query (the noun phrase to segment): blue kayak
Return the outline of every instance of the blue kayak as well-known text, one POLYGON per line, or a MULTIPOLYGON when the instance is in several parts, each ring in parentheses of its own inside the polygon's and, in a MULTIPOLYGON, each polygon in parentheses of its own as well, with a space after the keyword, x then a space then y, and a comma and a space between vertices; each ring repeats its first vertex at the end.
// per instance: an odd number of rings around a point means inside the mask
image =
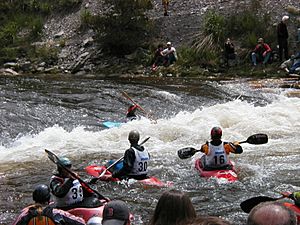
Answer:
POLYGON ((102 123, 103 126, 107 128, 119 127, 124 123, 118 122, 110 121, 106 121, 102 123))

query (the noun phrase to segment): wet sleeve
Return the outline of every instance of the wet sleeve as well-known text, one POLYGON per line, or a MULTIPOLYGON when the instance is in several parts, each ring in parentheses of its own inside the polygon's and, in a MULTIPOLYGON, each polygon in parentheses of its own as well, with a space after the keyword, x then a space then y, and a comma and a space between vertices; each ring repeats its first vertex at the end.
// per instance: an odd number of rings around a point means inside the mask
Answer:
POLYGON ((112 177, 116 178, 120 178, 129 174, 129 173, 132 169, 134 164, 135 159, 135 155, 134 150, 132 150, 131 148, 127 150, 126 151, 124 155, 123 166, 119 171, 115 171, 112 176, 112 177))
POLYGON ((57 179, 54 178, 50 183, 50 188, 52 192, 52 194, 58 197, 64 197, 69 191, 73 185, 73 179, 69 178, 66 178, 63 183, 57 179))
POLYGON ((234 143, 230 142, 228 143, 224 143, 224 147, 227 154, 232 153, 237 154, 241 154, 243 151, 242 147, 237 143, 234 143))
POLYGON ((207 155, 209 151, 208 142, 206 142, 206 143, 202 145, 200 151, 206 154, 207 155))

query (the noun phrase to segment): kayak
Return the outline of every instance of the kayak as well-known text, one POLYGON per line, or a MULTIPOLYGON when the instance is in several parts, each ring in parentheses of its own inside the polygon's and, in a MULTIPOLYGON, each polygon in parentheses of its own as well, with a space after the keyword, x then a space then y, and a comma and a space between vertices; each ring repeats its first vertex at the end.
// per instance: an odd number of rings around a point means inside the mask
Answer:
POLYGON ((109 121, 104 121, 106 122, 102 122, 102 125, 107 128, 119 127, 124 123, 119 122, 109 121))
MULTIPOLYGON (((68 210, 68 212, 75 216, 83 218, 88 225, 88 222, 93 222, 91 221, 96 220, 97 221, 102 220, 104 207, 107 202, 103 200, 100 200, 104 203, 101 206, 93 208, 75 208, 68 210)), ((131 213, 130 215, 130 219, 128 220, 133 221, 134 219, 134 217, 131 213)))
POLYGON ((288 208, 289 208, 293 211, 294 211, 297 217, 297 220, 300 221, 300 208, 293 204, 292 203, 284 202, 283 205, 287 207, 288 208))
MULTIPOLYGON (((97 178, 102 181, 111 182, 121 182, 121 180, 117 178, 113 178, 111 175, 113 174, 108 170, 106 170, 107 167, 105 166, 92 165, 85 167, 86 172, 91 175, 97 178), (99 177, 102 172, 105 171, 105 173, 103 176, 99 177)), ((173 185, 173 182, 167 181, 168 182, 164 182, 157 178, 153 176, 149 177, 149 178, 141 180, 130 179, 128 180, 128 184, 138 183, 141 186, 145 189, 152 188, 158 188, 169 187, 173 185)))
POLYGON ((232 169, 210 170, 204 170, 202 164, 201 160, 200 158, 195 161, 195 167, 201 177, 207 177, 207 178, 211 177, 215 177, 219 179, 224 179, 228 181, 229 182, 233 182, 237 180, 238 180, 238 178, 234 164, 231 161, 232 169))
POLYGON ((83 218, 85 220, 86 224, 91 218, 96 217, 102 218, 103 213, 104 205, 101 206, 93 208, 75 208, 68 210, 68 212, 76 216, 83 218))

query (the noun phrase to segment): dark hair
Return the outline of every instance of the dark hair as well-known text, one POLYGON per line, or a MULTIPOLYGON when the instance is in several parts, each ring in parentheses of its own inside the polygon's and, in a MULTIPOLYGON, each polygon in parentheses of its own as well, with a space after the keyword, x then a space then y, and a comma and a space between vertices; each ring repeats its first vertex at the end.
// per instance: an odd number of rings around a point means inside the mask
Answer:
POLYGON ((230 222, 223 219, 219 217, 215 216, 200 216, 196 218, 188 223, 188 225, 228 225, 232 224, 230 222))
POLYGON ((150 225, 171 225, 186 224, 190 220, 196 218, 196 213, 193 205, 189 197, 183 192, 176 190, 172 189, 164 192, 161 196, 157 204, 152 217, 150 221, 150 225))
POLYGON ((297 223, 297 219, 294 211, 284 206, 282 203, 278 202, 263 202, 265 203, 261 203, 253 208, 250 213, 247 220, 247 225, 263 225, 274 224, 276 221, 276 225, 296 225, 297 223))

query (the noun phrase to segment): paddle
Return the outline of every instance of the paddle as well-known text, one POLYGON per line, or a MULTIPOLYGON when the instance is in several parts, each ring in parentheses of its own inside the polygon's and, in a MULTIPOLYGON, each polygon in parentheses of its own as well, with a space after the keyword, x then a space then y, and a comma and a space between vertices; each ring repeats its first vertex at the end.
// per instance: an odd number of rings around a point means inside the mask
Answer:
POLYGON ((84 186, 89 189, 96 194, 97 194, 100 199, 104 199, 104 200, 108 201, 110 200, 106 198, 97 191, 94 189, 93 189, 84 181, 75 173, 68 168, 63 165, 60 160, 58 156, 52 152, 46 149, 45 148, 45 152, 47 153, 49 159, 54 163, 59 166, 66 171, 74 178, 78 180, 84 186))
MULTIPOLYGON (((103 171, 98 177, 94 178, 91 179, 89 183, 94 184, 98 181, 97 180, 104 176, 106 172, 107 171, 115 165, 125 157, 123 156, 121 157, 109 166, 104 170, 103 171)), ((139 145, 142 145, 150 139, 150 137, 147 138, 140 143, 139 145)))
MULTIPOLYGON (((268 136, 265 134, 256 134, 249 136, 246 141, 242 141, 238 143, 240 144, 243 143, 247 143, 256 145, 260 144, 264 144, 268 142, 268 136)), ((179 150, 178 151, 178 155, 180 159, 186 159, 192 157, 195 153, 201 151, 191 147, 185 147, 187 148, 183 148, 179 150)))
POLYGON ((278 198, 273 198, 265 196, 257 196, 259 197, 254 197, 246 200, 241 203, 240 206, 243 211, 247 213, 249 213, 252 209, 253 208, 257 205, 263 202, 272 201, 280 200, 281 199, 285 198, 285 196, 282 196, 278 198))
POLYGON ((155 121, 156 123, 156 119, 152 118, 154 117, 152 116, 148 113, 147 113, 145 109, 143 108, 132 99, 125 91, 121 91, 122 95, 129 100, 135 105, 143 112, 144 112, 146 116, 150 119, 155 121))

